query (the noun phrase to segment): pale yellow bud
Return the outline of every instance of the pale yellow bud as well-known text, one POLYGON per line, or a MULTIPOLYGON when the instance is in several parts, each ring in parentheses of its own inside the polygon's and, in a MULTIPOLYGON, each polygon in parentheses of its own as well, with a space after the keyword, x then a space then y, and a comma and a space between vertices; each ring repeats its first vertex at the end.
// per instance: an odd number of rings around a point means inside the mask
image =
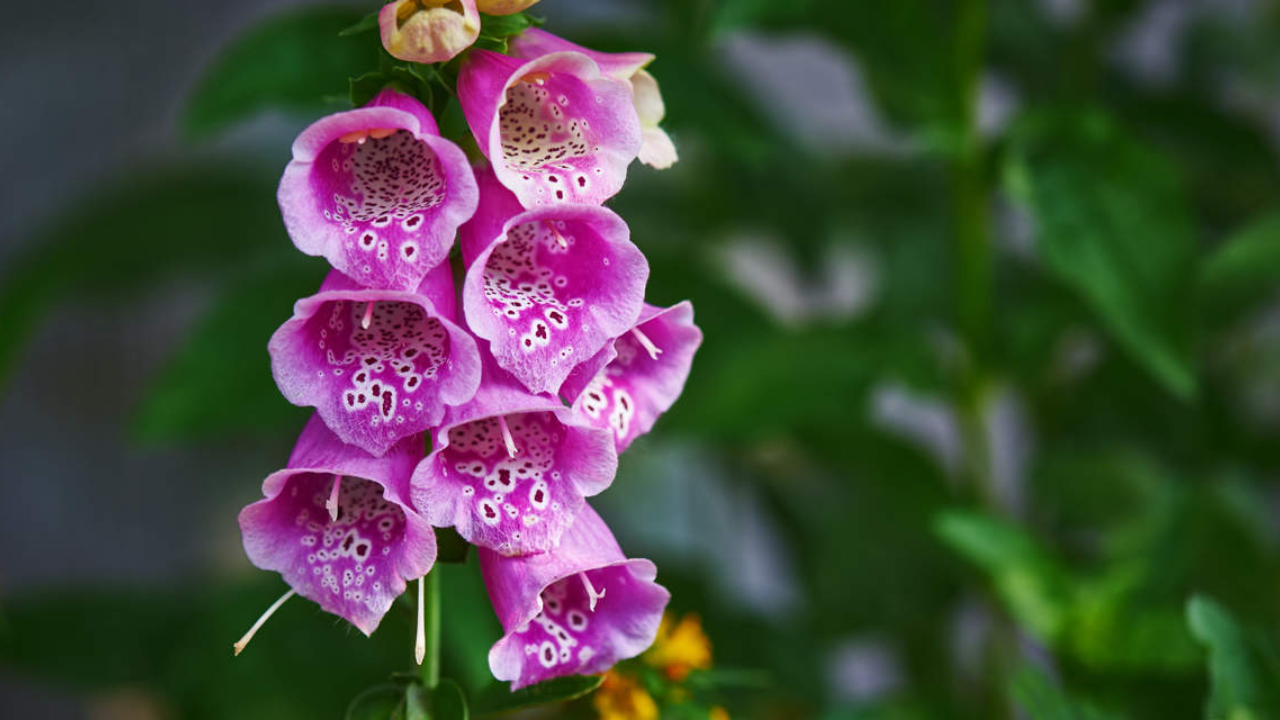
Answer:
POLYGON ((402 60, 424 63, 442 62, 453 58, 475 42, 480 31, 480 22, 475 0, 398 0, 383 7, 379 14, 379 23, 383 45, 392 56, 402 60))

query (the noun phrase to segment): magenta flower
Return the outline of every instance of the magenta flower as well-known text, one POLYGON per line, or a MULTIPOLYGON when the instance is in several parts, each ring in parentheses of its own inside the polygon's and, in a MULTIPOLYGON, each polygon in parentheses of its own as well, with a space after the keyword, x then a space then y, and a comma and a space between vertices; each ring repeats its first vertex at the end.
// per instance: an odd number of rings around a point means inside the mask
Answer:
POLYGON ((628 85, 603 74, 594 60, 579 52, 559 52, 524 61, 486 50, 473 50, 467 54, 458 79, 458 97, 469 126, 481 149, 494 166, 496 177, 528 207, 560 202, 600 204, 622 188, 628 164, 638 155, 642 140, 639 120, 628 85))
POLYGON ((273 373, 283 396, 295 405, 315 407, 323 420, 341 440, 379 456, 401 439, 439 424, 447 406, 461 404, 472 398, 480 382, 480 357, 473 337, 453 322, 455 307, 453 280, 447 262, 426 275, 416 293, 363 288, 337 271, 331 271, 317 294, 296 302, 293 317, 278 329, 268 343, 273 373))
POLYGON ((510 51, 513 56, 526 59, 538 58, 551 53, 574 52, 586 55, 595 62, 603 74, 628 83, 632 91, 632 98, 641 125, 642 143, 638 156, 642 163, 660 169, 668 168, 678 160, 674 145, 668 135, 659 126, 665 115, 665 108, 656 79, 644 68, 655 59, 651 53, 605 53, 591 50, 537 28, 531 28, 511 40, 510 51))
MULTIPOLYGON (((408 487, 411 471, 422 455, 421 437, 406 438, 378 459, 342 442, 314 415, 303 431, 285 469, 272 474, 263 481, 264 499, 245 507, 239 517, 245 550, 252 563, 262 569, 278 571, 295 592, 318 603, 324 610, 345 618, 367 635, 373 632, 392 603, 406 588, 406 582, 426 575, 436 558, 436 543, 431 525, 409 504, 408 487)), ((237 644, 237 653, 253 633, 237 644)))
POLYGON ((590 361, 574 369, 562 387, 563 396, 573 401, 573 411, 587 423, 612 430, 617 451, 620 455, 635 438, 648 432, 661 414, 672 406, 681 393, 690 371, 694 355, 702 340, 702 333, 693 322, 693 307, 686 301, 665 309, 646 304, 636 326, 615 340, 590 361))
POLYGON ((489 650, 490 669, 497 679, 512 682, 512 690, 560 676, 602 672, 621 660, 636 656, 652 644, 670 593, 655 582, 656 568, 650 560, 626 558, 602 519, 586 504, 554 552, 508 558, 484 549, 478 551, 487 591, 506 635, 489 650))
POLYGON ((367 106, 322 118, 304 131, 293 144, 293 157, 281 180, 278 197, 286 227, 295 245, 304 253, 325 256, 334 267, 366 287, 413 291, 428 271, 447 257, 458 227, 473 215, 477 201, 476 185, 463 151, 440 136, 435 122, 422 103, 389 87, 378 94, 367 106))
POLYGON ((508 374, 486 360, 483 380, 472 402, 449 410, 435 437, 435 449, 413 472, 411 497, 433 526, 453 526, 465 540, 505 555, 542 552, 555 547, 588 496, 598 494, 611 484, 617 469, 617 456, 608 433, 581 423, 554 397, 530 394, 508 374))
POLYGON ((481 170, 482 203, 471 223, 462 229, 463 258, 471 258, 462 292, 464 312, 469 327, 477 336, 489 341, 495 360, 534 393, 556 393, 573 367, 601 350, 610 340, 633 327, 639 315, 649 270, 642 252, 630 241, 628 227, 614 212, 601 207, 577 204, 547 206, 523 212, 515 198, 486 172, 481 170))

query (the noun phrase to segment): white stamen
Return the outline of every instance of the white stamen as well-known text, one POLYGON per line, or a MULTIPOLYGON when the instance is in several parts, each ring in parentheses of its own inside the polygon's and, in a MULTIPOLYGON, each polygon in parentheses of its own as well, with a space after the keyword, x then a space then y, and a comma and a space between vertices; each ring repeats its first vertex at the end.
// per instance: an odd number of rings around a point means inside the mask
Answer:
POLYGON ((655 345, 639 328, 633 328, 631 331, 638 343, 646 350, 652 360, 658 360, 658 356, 663 351, 655 345))
POLYGON ((420 665, 423 663, 426 651, 424 614, 424 596, 425 576, 419 580, 417 612, 417 623, 416 636, 414 650, 416 663, 420 665))
POLYGON ((245 634, 242 638, 233 645, 234 649, 234 654, 237 656, 241 653, 256 633, 272 614, 277 611, 282 604, 288 599, 295 594, 295 590, 290 589, 270 606, 258 619, 245 634))
POLYGON ((504 416, 498 416, 497 420, 501 430, 508 455, 510 458, 514 458, 519 452, 504 416))
POLYGON ((330 495, 325 505, 332 521, 336 522, 338 518, 338 503, 342 476, 335 473, 333 483, 330 495))
POLYGON ((567 241, 559 231, 557 227, 553 221, 548 220, 543 222, 545 222, 547 226, 553 233, 559 245, 563 248, 567 249, 568 245, 567 241))
POLYGON ((590 580, 586 572, 580 572, 579 576, 583 584, 589 600, 589 609, 594 612, 598 600, 605 597, 606 588, 602 588, 597 592, 590 580))
POLYGON ((371 301, 367 303, 361 322, 362 328, 367 330, 371 326, 375 303, 371 301))

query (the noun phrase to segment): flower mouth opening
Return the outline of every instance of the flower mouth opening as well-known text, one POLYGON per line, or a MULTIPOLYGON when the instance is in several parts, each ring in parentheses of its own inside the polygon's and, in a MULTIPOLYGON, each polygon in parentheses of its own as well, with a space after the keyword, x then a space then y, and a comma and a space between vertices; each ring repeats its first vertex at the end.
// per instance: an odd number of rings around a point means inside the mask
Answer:
POLYGON ((497 245, 484 266, 483 279, 484 297, 493 315, 505 323, 523 354, 534 353, 556 344, 563 345, 551 360, 552 365, 572 362, 573 347, 558 336, 580 325, 585 299, 576 296, 570 287, 570 277, 575 277, 572 255, 581 233, 572 231, 565 221, 546 220, 520 224, 509 230, 505 241, 497 245))
POLYGON ((441 321, 428 315, 422 307, 411 302, 338 300, 326 303, 311 321, 309 338, 322 358, 318 372, 341 385, 341 406, 348 414, 367 414, 370 424, 405 423, 405 416, 420 414, 426 405, 421 392, 423 387, 435 384, 446 367, 451 345, 447 331, 441 321))
MULTIPOLYGON (((587 174, 580 172, 573 176, 582 159, 598 151, 592 136, 588 118, 573 115, 585 101, 585 95, 572 79, 559 77, 543 72, 526 74, 507 89, 499 113, 499 130, 503 159, 508 167, 521 172, 545 175, 548 183, 573 183, 585 190, 592 183, 587 174)), ((564 200, 568 188, 562 186, 556 200, 564 200)))
POLYGON ((421 12, 428 12, 432 10, 441 9, 451 11, 460 15, 466 15, 460 0, 409 0, 400 4, 396 10, 397 29, 401 29, 414 16, 421 12))

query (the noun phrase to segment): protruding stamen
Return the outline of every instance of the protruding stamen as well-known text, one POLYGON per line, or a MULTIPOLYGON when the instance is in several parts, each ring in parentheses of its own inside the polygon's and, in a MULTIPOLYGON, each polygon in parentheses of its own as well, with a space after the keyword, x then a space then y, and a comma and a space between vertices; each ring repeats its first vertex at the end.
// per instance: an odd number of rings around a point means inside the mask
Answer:
POLYGON ((583 584, 588 597, 589 609, 594 612, 598 600, 604 598, 606 591, 606 587, 597 591, 592 584, 588 576, 587 572, 580 572, 579 576, 583 584))
POLYGON ((508 456, 513 459, 519 452, 504 416, 498 416, 497 420, 502 433, 508 456))
POLYGON ((338 517, 338 504, 342 475, 335 474, 330 496, 326 502, 325 506, 329 513, 331 521, 337 522, 338 517))
POLYGON ((425 634, 424 590, 425 582, 425 576, 419 579, 417 610, 417 626, 414 650, 416 663, 420 665, 423 663, 426 651, 425 634))
POLYGON ((631 331, 636 340, 647 352, 652 360, 658 360, 658 356, 663 351, 658 347, 638 328, 633 328, 631 331))
POLYGON ((270 606, 258 619, 244 635, 240 640, 234 643, 234 654, 237 656, 241 653, 259 629, 284 602, 295 594, 295 590, 290 589, 270 606))
POLYGON ((371 301, 367 303, 361 322, 362 329, 367 329, 371 326, 375 304, 375 302, 371 301))
POLYGON ((397 128, 380 128, 368 130, 369 137, 376 139, 382 139, 388 137, 397 132, 397 128))
POLYGON ((554 222, 546 219, 545 224, 551 230, 560 246, 566 250, 568 247, 568 242, 560 232, 558 228, 554 222))

